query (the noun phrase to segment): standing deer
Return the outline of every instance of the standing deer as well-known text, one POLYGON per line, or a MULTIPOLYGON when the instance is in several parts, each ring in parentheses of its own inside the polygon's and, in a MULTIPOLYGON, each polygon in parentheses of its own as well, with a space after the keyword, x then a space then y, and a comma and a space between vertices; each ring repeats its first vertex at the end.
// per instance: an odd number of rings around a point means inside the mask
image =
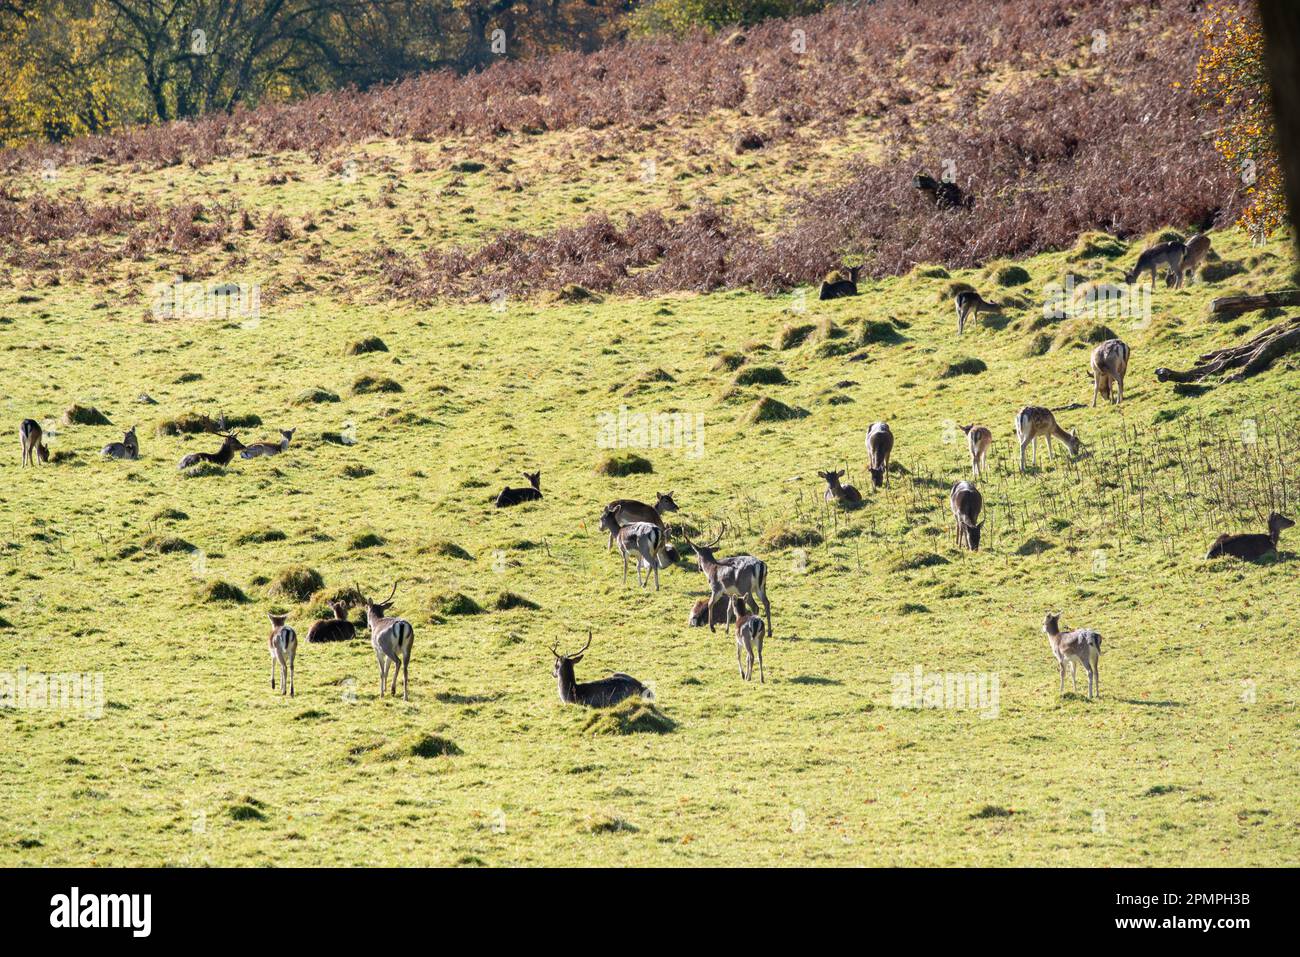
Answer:
POLYGON ((894 438, 888 424, 884 422, 876 422, 871 425, 866 437, 866 445, 868 453, 868 469, 874 487, 880 488, 887 478, 888 468, 894 442, 894 438))
POLYGON ((862 503, 862 497, 859 491, 852 485, 843 485, 840 480, 847 473, 843 470, 834 471, 817 472, 818 476, 825 480, 828 486, 824 497, 827 502, 834 501, 846 506, 858 505, 862 503))
POLYGON ((123 442, 116 442, 106 445, 101 451, 101 456, 130 460, 139 460, 139 450, 138 439, 136 435, 136 426, 133 425, 131 429, 123 434, 123 442))
POLYGON ((981 425, 970 424, 959 427, 967 437, 971 457, 972 469, 976 478, 980 478, 987 467, 986 458, 992 437, 991 430, 981 425))
POLYGON ((862 265, 848 268, 848 279, 840 279, 822 282, 819 287, 818 300, 826 300, 857 295, 857 284, 862 265))
POLYGON ((1133 269, 1125 274, 1125 282, 1130 285, 1134 284, 1143 272, 1149 272, 1151 277, 1151 287, 1154 291, 1158 268, 1162 265, 1167 266, 1171 275, 1180 274, 1186 253, 1186 245, 1180 241, 1171 241, 1158 244, 1148 248, 1140 253, 1137 263, 1133 269))
POLYGON ((407 620, 399 617, 389 617, 385 614, 392 604, 398 585, 396 580, 389 596, 381 602, 375 602, 365 597, 359 586, 354 586, 364 605, 373 648, 375 652, 380 672, 380 698, 384 696, 389 665, 395 665, 391 694, 395 696, 398 674, 403 674, 403 700, 409 699, 409 661, 413 644, 413 628, 407 620))
POLYGON ((609 707, 631 697, 638 696, 647 701, 654 701, 653 692, 636 679, 624 673, 615 673, 597 681, 580 684, 576 682, 574 666, 580 661, 591 643, 592 638, 590 630, 587 641, 579 652, 563 656, 558 650, 558 640, 549 648, 554 658, 553 675, 557 680, 559 695, 562 702, 593 707, 609 707))
POLYGON ((1188 239, 1185 244, 1185 252, 1179 272, 1175 274, 1172 270, 1166 277, 1167 286, 1181 288, 1184 284, 1184 280, 1192 280, 1195 276, 1196 272, 1210 251, 1211 241, 1209 237, 1203 233, 1197 233, 1188 239))
POLYGON ((679 510, 673 498, 674 492, 666 493, 657 493, 656 501, 653 506, 634 500, 621 499, 613 501, 606 505, 603 512, 600 527, 609 533, 608 548, 612 548, 615 535, 620 527, 637 522, 649 522, 664 528, 662 514, 679 510))
POLYGON ((762 650, 764 630, 763 618, 749 613, 743 600, 738 598, 731 598, 731 608, 736 616, 736 650, 738 667, 742 680, 751 681, 756 653, 760 671, 760 683, 765 683, 762 650), (741 658, 742 648, 746 655, 746 663, 742 665, 741 658))
POLYGON ((222 434, 223 443, 216 453, 198 452, 187 454, 179 461, 178 470, 184 470, 202 462, 210 463, 221 466, 227 465, 232 459, 235 452, 240 451, 246 448, 238 439, 234 431, 222 434))
POLYGON ((1268 534, 1253 533, 1245 534, 1222 534, 1214 542, 1207 553, 1205 558, 1210 559, 1227 555, 1247 560, 1255 560, 1268 554, 1276 552, 1281 531, 1295 525, 1294 521, 1277 512, 1272 512, 1268 519, 1268 534))
POLYGON ((1123 399, 1124 384, 1130 352, 1129 346, 1119 339, 1109 339, 1099 344, 1093 351, 1090 358, 1090 371, 1094 380, 1094 391, 1092 406, 1096 406, 1099 393, 1107 401, 1111 401, 1112 385, 1116 388, 1115 403, 1120 404, 1123 399))
MULTIPOLYGON (((756 613, 760 610, 756 599, 761 600, 767 623, 767 635, 774 636, 771 619, 770 606, 766 593, 767 567, 764 562, 750 555, 735 555, 722 560, 716 557, 715 548, 726 529, 725 522, 715 539, 706 545, 697 545, 686 536, 686 541, 696 556, 698 569, 706 576, 711 592, 709 600, 710 618, 710 630, 713 631, 712 610, 718 601, 730 597, 746 599, 756 613)), ((724 633, 730 632, 731 609, 728 604, 724 633)))
POLYGON ((616 536, 623 562, 623 585, 626 586, 626 576, 629 556, 635 554, 637 580, 639 587, 647 587, 653 571, 657 590, 659 590, 659 569, 666 566, 668 559, 663 553, 665 542, 664 530, 660 527, 649 522, 634 522, 619 529, 616 536), (641 569, 645 568, 645 582, 641 581, 641 569))
POLYGON ((973 290, 963 290, 956 293, 954 300, 956 310, 959 336, 962 335, 966 321, 981 312, 998 312, 1003 308, 1000 304, 984 300, 980 294, 973 290))
POLYGON ((281 675, 281 693, 294 697, 294 666, 297 640, 296 631, 286 624, 288 614, 279 614, 267 613, 272 625, 268 641, 271 660, 271 686, 274 691, 276 686, 275 679, 277 664, 281 675))
POLYGON ((1025 472, 1025 451, 1028 444, 1033 443, 1033 464, 1037 467, 1037 443, 1039 438, 1045 438, 1050 461, 1053 457, 1052 440, 1056 439, 1066 446, 1072 456, 1077 456, 1082 444, 1074 430, 1067 432, 1058 425, 1051 410, 1043 407, 1027 406, 1018 411, 1015 420, 1015 428, 1020 447, 1020 471, 1025 472))
POLYGON ((507 507, 530 501, 542 500, 542 494, 540 488, 540 471, 533 473, 523 473, 525 478, 529 481, 530 487, 513 488, 508 486, 504 488, 495 501, 496 508, 507 507))
POLYGON ((34 419, 24 419, 20 424, 20 441, 22 453, 22 466, 26 466, 30 463, 34 465, 38 462, 43 464, 48 463, 49 455, 47 446, 43 442, 43 433, 41 427, 34 419))
POLYGON ((281 437, 280 442, 271 442, 257 443, 242 449, 241 457, 245 459, 253 459, 257 457, 277 455, 286 451, 297 428, 289 430, 279 430, 281 437))
POLYGON ((954 484, 950 493, 950 507, 956 521, 956 544, 959 549, 964 543, 971 550, 976 552, 979 548, 983 521, 977 521, 981 512, 983 503, 982 495, 972 483, 964 479, 954 484))
POLYGON ((1064 683, 1066 663, 1070 664, 1073 687, 1077 692, 1077 666, 1082 663, 1089 680, 1088 695, 1090 699, 1099 694, 1099 657, 1101 653, 1101 635, 1093 629, 1078 629, 1067 632, 1060 631, 1059 622, 1062 612, 1047 613, 1044 620, 1043 629, 1048 638, 1050 647, 1059 667, 1060 679, 1060 693, 1064 693, 1064 683))
POLYGON ((337 641, 348 641, 355 637, 355 627, 347 618, 349 602, 342 600, 336 600, 328 603, 334 617, 315 621, 310 627, 307 637, 308 643, 319 643, 337 641))

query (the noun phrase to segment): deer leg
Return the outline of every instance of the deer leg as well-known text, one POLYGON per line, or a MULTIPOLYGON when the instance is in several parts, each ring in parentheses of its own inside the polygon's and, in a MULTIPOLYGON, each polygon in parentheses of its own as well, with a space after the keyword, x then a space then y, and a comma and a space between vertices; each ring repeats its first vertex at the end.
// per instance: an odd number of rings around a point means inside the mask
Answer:
POLYGON ((1063 695, 1064 691, 1065 665, 1063 658, 1058 664, 1059 668, 1060 678, 1059 693, 1063 695))
POLYGON ((289 664, 289 696, 295 696, 294 680, 295 662, 291 656, 289 664))
POLYGON ((274 654, 271 659, 271 686, 273 690, 276 688, 275 680, 276 662, 274 654))
POLYGON ((407 652, 403 658, 403 700, 409 700, 409 647, 407 652))
POLYGON ((732 618, 733 609, 731 601, 728 599, 726 607, 726 616, 724 628, 724 634, 730 634, 730 630, 732 618))
POLYGON ((711 632, 715 632, 715 624, 713 614, 714 607, 719 596, 718 591, 711 594, 707 608, 707 615, 709 627, 711 632))
POLYGON ((752 645, 747 639, 746 646, 747 656, 746 681, 752 680, 752 672, 755 659, 754 650, 752 645))
POLYGON ((1071 668, 1072 690, 1077 693, 1077 660, 1071 658, 1071 668))
MULTIPOLYGON (((658 573, 659 567, 657 556, 651 558, 651 563, 653 570, 656 588, 657 592, 660 588, 659 577, 658 573)), ((649 579, 649 572, 647 572, 647 584, 649 579)))
POLYGON ((758 660, 760 671, 760 683, 765 683, 765 679, 763 667, 762 647, 763 641, 761 633, 756 639, 758 660))
POLYGON ((758 592, 763 604, 767 623, 767 631, 769 636, 773 635, 771 619, 770 606, 764 588, 758 592))
POLYGON ((622 556, 623 558, 623 586, 626 587, 626 576, 628 561, 628 557, 626 551, 624 551, 622 556))
POLYGON ((741 641, 738 640, 736 644, 736 655, 739 675, 744 681, 745 675, 741 655, 741 641))
POLYGON ((399 659, 394 658, 393 663, 393 680, 390 695, 396 696, 397 681, 401 667, 401 663, 399 659))

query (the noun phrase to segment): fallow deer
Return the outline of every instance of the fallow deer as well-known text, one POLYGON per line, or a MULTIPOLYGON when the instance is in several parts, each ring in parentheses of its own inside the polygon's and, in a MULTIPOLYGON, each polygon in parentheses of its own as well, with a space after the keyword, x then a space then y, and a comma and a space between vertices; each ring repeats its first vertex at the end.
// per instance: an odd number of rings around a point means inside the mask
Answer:
POLYGON ((978 316, 979 312, 1000 312, 1002 305, 984 300, 980 294, 973 290, 963 290, 956 293, 954 300, 956 311, 959 337, 963 333, 965 324, 969 318, 978 316))
POLYGON ((24 419, 20 424, 20 441, 22 453, 22 466, 39 463, 48 463, 49 455, 47 446, 43 442, 43 432, 40 425, 33 419, 24 419))
POLYGON ((1274 511, 1268 518, 1268 534, 1222 534, 1214 542, 1207 553, 1205 558, 1210 559, 1227 555, 1247 560, 1255 560, 1271 553, 1276 553, 1281 531, 1295 525, 1294 521, 1274 511))
POLYGON ((133 425, 131 429, 123 434, 123 442, 116 442, 106 445, 101 451, 101 456, 130 460, 139 460, 139 446, 136 434, 136 426, 133 425))
POLYGON ((950 507, 956 521, 956 544, 959 549, 964 544, 971 550, 976 552, 979 548, 983 521, 977 521, 982 510, 983 501, 981 493, 970 481, 962 480, 954 484, 950 493, 950 507))
POLYGON ((621 499, 613 501, 606 505, 603 512, 600 527, 609 533, 608 549, 612 547, 618 528, 636 522, 649 522, 663 528, 665 524, 662 518, 663 513, 679 511, 678 507, 673 498, 674 492, 657 494, 656 501, 653 506, 634 500, 621 499))
POLYGON ((738 668, 743 681, 751 680, 756 654, 760 670, 760 683, 765 683, 762 651, 764 631, 763 619, 754 614, 749 613, 742 598, 731 598, 731 610, 736 616, 736 649, 738 668), (742 664, 741 658, 742 648, 746 655, 746 662, 742 664))
POLYGON ((359 586, 354 586, 364 605, 373 648, 375 652, 380 673, 380 698, 384 696, 389 665, 395 665, 391 694, 395 696, 398 674, 403 674, 403 700, 409 699, 409 661, 413 645, 413 627, 405 618, 385 616, 386 611, 391 607, 398 585, 395 581, 389 596, 380 603, 366 598, 359 586))
POLYGON ((695 601, 688 619, 688 627, 701 627, 707 625, 712 627, 719 623, 725 623, 727 615, 727 609, 721 606, 710 606, 710 599, 702 598, 695 601))
POLYGON ((894 438, 888 424, 884 422, 876 422, 871 425, 866 437, 866 446, 868 453, 868 469, 874 487, 880 488, 887 478, 889 463, 894 442, 894 438))
POLYGON ((542 499, 542 494, 540 488, 540 471, 533 473, 523 473, 531 486, 514 488, 508 486, 504 488, 495 501, 495 506, 499 508, 513 506, 525 502, 534 501, 542 499))
POLYGON ((857 295, 857 285, 862 265, 848 268, 848 279, 841 279, 821 282, 817 296, 819 300, 827 300, 857 295))
POLYGON ((937 180, 925 173, 917 173, 913 179, 913 187, 924 194, 940 209, 949 209, 963 207, 969 207, 973 205, 973 198, 965 196, 961 188, 954 183, 937 180))
POLYGON ((268 644, 271 660, 271 686, 274 691, 276 686, 275 679, 277 665, 281 675, 281 693, 294 697, 294 667, 297 639, 295 630, 286 624, 288 614, 279 615, 267 612, 272 625, 269 636, 268 644))
POLYGON ((1120 339, 1109 339, 1096 346, 1090 356, 1090 371, 1094 381, 1094 391, 1092 406, 1096 406, 1099 393, 1107 401, 1111 400, 1113 386, 1116 392, 1114 400, 1116 404, 1122 403, 1125 379, 1130 352, 1129 346, 1120 339))
POLYGON ((659 588, 659 569, 668 565, 668 559, 663 553, 666 542, 664 530, 660 526, 647 522, 635 522, 619 528, 616 537, 623 561, 623 585, 626 586, 626 576, 629 556, 635 555, 637 580, 639 587, 647 587, 653 571, 657 591, 659 588), (644 583, 640 580, 643 566, 646 570, 644 583))
POLYGON ((202 462, 223 466, 227 465, 232 459, 235 452, 240 451, 246 448, 238 439, 234 431, 222 434, 223 443, 216 453, 198 452, 187 454, 179 461, 178 470, 184 470, 202 462))
POLYGON ((297 428, 289 430, 279 430, 281 437, 280 442, 271 442, 257 443, 242 449, 241 457, 245 459, 253 459, 257 457, 278 455, 286 451, 297 428))
MULTIPOLYGON (((705 575, 710 587, 709 609, 713 608, 719 600, 732 597, 746 599, 755 612, 759 610, 758 601, 761 601, 766 616, 768 636, 774 636, 771 620, 770 604, 766 595, 767 564, 751 555, 735 555, 721 560, 716 557, 715 548, 726 529, 725 522, 715 539, 705 545, 697 545, 686 536, 686 541, 696 556, 698 569, 705 575)), ((728 604, 724 633, 730 632, 731 608, 728 604)), ((710 631, 715 630, 710 612, 710 631)))
POLYGON ((1154 245, 1141 252, 1134 268, 1125 274, 1125 282, 1130 285, 1134 284, 1143 272, 1149 272, 1151 277, 1151 289, 1155 288, 1157 271, 1160 266, 1167 266, 1171 275, 1180 275, 1186 253, 1186 245, 1180 241, 1171 241, 1154 245))
POLYGON ((1089 679, 1088 698, 1092 698, 1100 693, 1099 672, 1099 657, 1101 653, 1101 635, 1093 629, 1078 629, 1066 632, 1060 631, 1059 622, 1062 612, 1046 613, 1042 629, 1049 639, 1049 645, 1058 664, 1060 676, 1060 693, 1064 693, 1065 664, 1070 663, 1072 683, 1077 692, 1077 665, 1082 664, 1089 679))
POLYGON ((308 643, 320 643, 338 641, 349 641, 355 637, 355 626, 346 618, 350 603, 341 599, 327 603, 335 617, 317 620, 311 625, 307 637, 308 643))
POLYGON ((967 437, 973 472, 976 478, 980 478, 987 467, 987 452, 991 444, 992 434, 990 429, 981 425, 970 424, 959 427, 967 437))
POLYGON ((1209 252, 1211 247, 1210 237, 1203 233, 1197 233, 1188 239, 1185 244, 1185 253, 1178 273, 1170 271, 1166 278, 1167 286, 1181 288, 1186 280, 1193 279, 1197 271, 1209 252))
POLYGON ((863 500, 860 492, 852 485, 841 484, 841 479, 847 473, 843 470, 823 472, 819 470, 816 474, 827 482, 827 488, 824 497, 827 502, 836 502, 849 507, 861 504, 863 500))
POLYGON ((631 676, 624 673, 615 673, 603 679, 580 684, 576 682, 574 666, 581 661, 592 640, 590 631, 587 642, 579 652, 563 656, 558 650, 558 640, 549 648, 554 658, 553 675, 557 680, 559 695, 562 702, 593 707, 608 707, 635 696, 648 701, 654 701, 653 691, 631 676))
POLYGON ((1033 442, 1033 464, 1037 467, 1037 443, 1039 438, 1045 438, 1050 461, 1053 457, 1052 440, 1056 439, 1066 446, 1072 456, 1077 456, 1082 445, 1075 430, 1066 431, 1058 425, 1052 412, 1044 407, 1026 406, 1018 412, 1015 419, 1015 428, 1020 447, 1020 471, 1025 472, 1025 449, 1033 442))

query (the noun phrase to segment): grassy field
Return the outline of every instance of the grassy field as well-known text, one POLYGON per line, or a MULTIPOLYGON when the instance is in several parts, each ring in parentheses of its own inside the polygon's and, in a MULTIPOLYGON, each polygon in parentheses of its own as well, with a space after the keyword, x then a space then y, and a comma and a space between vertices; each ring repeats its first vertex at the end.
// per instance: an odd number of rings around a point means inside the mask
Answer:
MULTIPOLYGON (((106 706, 98 719, 72 710, 0 708, 0 865, 469 864, 1268 865, 1294 862, 1298 662, 1282 645, 1300 610, 1293 535, 1278 562, 1203 561, 1217 528, 1259 528, 1271 504, 1296 511, 1300 370, 1293 359, 1254 379, 1179 395, 1151 375, 1276 321, 1256 313, 1225 325, 1205 318, 1213 295, 1287 286, 1295 268, 1284 240, 1260 249, 1228 230, 1215 236, 1227 279, 1156 294, 1150 321, 1108 321, 1134 349, 1124 406, 1089 409, 1088 320, 1042 321, 1043 290, 1066 274, 1114 280, 1139 246, 1097 242, 1022 262, 1029 281, 1001 288, 989 270, 943 277, 923 268, 836 302, 740 293, 597 302, 414 306, 289 288, 264 302, 257 321, 147 319, 147 261, 117 285, 20 283, 0 294, 4 428, 27 416, 53 424, 52 466, 21 471, 16 438, 0 464, 0 659, 6 671, 102 673, 106 706), (769 562, 775 634, 765 645, 767 684, 740 682, 730 638, 684 625, 704 577, 686 562, 663 573, 661 591, 628 588, 595 523, 606 500, 670 490, 701 535, 730 520, 725 551, 751 551, 769 562), (380 699, 370 644, 300 645, 295 699, 269 689, 265 611, 288 609, 302 639, 326 596, 357 581, 378 593, 400 578, 396 609, 416 626, 410 701, 380 699), (578 646, 595 633, 578 680, 624 670, 653 686, 661 718, 593 714, 558 702, 548 645, 578 646), (158 435, 165 419, 220 412, 260 418, 243 439, 299 429, 287 454, 192 477, 175 470, 183 453, 217 448, 212 435, 158 435), (601 475, 603 423, 621 410, 703 417, 701 441, 641 450, 653 474, 601 475), (958 422, 994 429, 984 550, 954 550, 945 496, 969 466, 958 422), (1062 695, 1040 622, 1049 608, 1103 633, 1102 696, 1062 695), (1093 454, 1017 474, 1011 418, 1026 403, 1052 405, 1093 454), (981 708, 895 708, 895 678, 917 670, 996 679, 998 694, 981 708), (966 280, 1010 304, 956 341, 948 283, 966 280), (893 423, 897 467, 886 490, 869 492, 863 434, 878 419, 893 423), (868 500, 852 514, 827 511, 815 470, 843 466, 868 500), (276 579, 295 565, 317 570, 325 589, 302 602, 271 593, 276 579), (490 499, 541 469, 544 501, 498 512, 490 499), (101 461, 97 450, 138 422, 140 461, 101 461), (768 397, 809 414, 789 421, 751 422, 755 404, 768 397), (113 425, 59 425, 72 403, 97 407, 113 425), (778 368, 785 384, 735 384, 738 369, 778 368), (392 380, 402 391, 354 393, 360 376, 392 380), (374 334, 388 351, 346 356, 345 345, 374 334), (484 611, 451 616, 447 598, 461 593, 484 611), (216 582, 236 587, 245 601, 212 600, 216 582), (494 610, 505 591, 539 606, 494 610), (986 371, 952 375, 973 357, 986 371)), ((252 279, 276 266, 253 255, 252 279)))

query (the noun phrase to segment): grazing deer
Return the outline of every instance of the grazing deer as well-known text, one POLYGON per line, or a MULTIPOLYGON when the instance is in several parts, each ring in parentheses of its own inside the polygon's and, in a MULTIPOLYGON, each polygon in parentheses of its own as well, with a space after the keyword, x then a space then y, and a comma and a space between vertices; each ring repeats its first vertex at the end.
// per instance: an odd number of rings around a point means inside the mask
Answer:
POLYGON ((1053 654, 1058 663, 1060 675, 1060 693, 1064 693, 1065 663, 1070 662, 1073 689, 1077 692, 1077 665, 1082 664, 1089 679, 1088 698, 1099 696, 1099 657, 1101 653, 1101 634, 1091 629, 1078 629, 1063 633, 1058 625, 1062 612, 1046 613, 1043 627, 1053 654))
POLYGON ((987 467, 986 458, 992 437, 991 430, 981 425, 970 424, 959 427, 967 437, 971 457, 972 469, 976 478, 980 478, 987 467))
MULTIPOLYGON (((757 614, 759 607, 755 597, 761 601, 766 616, 768 636, 774 636, 771 619, 770 604, 766 595, 767 565, 762 561, 750 555, 735 555, 722 560, 716 557, 715 548, 726 529, 725 522, 715 539, 705 545, 697 545, 686 536, 686 541, 696 556, 698 569, 705 575, 711 590, 709 601, 710 615, 710 630, 713 631, 712 610, 719 600, 730 597, 746 599, 757 614)), ((731 609, 728 603, 724 633, 730 633, 731 609)))
POLYGON ((184 470, 202 462, 210 463, 221 466, 227 465, 232 459, 235 452, 247 449, 237 438, 236 433, 232 432, 222 434, 223 443, 216 453, 199 452, 187 454, 181 459, 178 465, 178 470, 184 470))
POLYGON ((133 425, 131 429, 123 434, 123 442, 116 442, 106 445, 101 451, 101 456, 131 460, 139 460, 139 450, 138 439, 136 435, 136 426, 133 425))
POLYGON ((495 501, 495 507, 500 508, 507 507, 530 501, 542 500, 542 494, 540 488, 540 471, 533 473, 523 473, 530 483, 530 487, 513 488, 508 486, 504 488, 495 501))
POLYGON ((623 562, 623 585, 626 586, 626 576, 629 556, 633 554, 637 556, 636 572, 638 585, 647 588, 653 570, 657 591, 659 587, 659 579, 658 572, 661 567, 667 567, 668 559, 663 553, 665 545, 665 533, 661 527, 649 522, 635 522, 619 528, 616 536, 623 562), (641 579, 641 569, 646 568, 644 585, 641 579))
POLYGON ((375 602, 365 597, 359 586, 354 586, 364 605, 373 648, 375 652, 380 672, 380 698, 384 696, 389 665, 395 665, 391 694, 395 696, 398 673, 403 675, 403 700, 409 699, 409 661, 413 644, 413 626, 403 618, 386 616, 385 612, 391 607, 398 585, 395 581, 389 596, 381 602, 375 602))
POLYGON ((665 528, 661 514, 680 510, 673 499, 674 492, 666 493, 657 493, 656 501, 653 506, 634 500, 621 499, 613 501, 606 505, 603 512, 600 527, 609 533, 608 549, 612 547, 618 528, 636 522, 648 522, 665 528))
POLYGON ((894 441, 889 425, 884 422, 876 422, 871 425, 866 437, 866 445, 868 453, 868 469, 874 487, 880 488, 887 478, 889 463, 894 441))
POLYGON ((1115 404, 1122 403, 1125 379, 1130 352, 1129 346, 1120 339, 1109 339, 1096 346, 1090 356, 1090 371, 1094 381, 1094 391, 1092 406, 1096 406, 1099 393, 1108 401, 1111 401, 1112 385, 1116 388, 1115 404))
POLYGON ((1002 308, 1001 304, 984 300, 980 294, 973 290, 963 290, 956 293, 954 300, 956 311, 959 336, 962 335, 966 321, 981 312, 999 312, 1002 308))
POLYGON ((609 707, 631 697, 638 696, 647 701, 654 701, 653 692, 636 679, 624 673, 615 673, 603 679, 580 684, 576 682, 574 666, 581 661, 592 640, 590 631, 588 640, 579 652, 563 656, 558 650, 558 640, 549 648, 554 658, 553 675, 557 680, 559 695, 562 702, 593 707, 609 707))
POLYGON ((286 451, 297 428, 289 430, 279 430, 281 437, 280 442, 273 442, 257 443, 242 449, 241 457, 245 459, 252 459, 257 457, 277 455, 286 451))
POLYGON ((355 637, 355 627, 347 618, 349 602, 342 600, 336 600, 328 603, 334 617, 315 621, 310 627, 307 637, 308 643, 318 643, 338 641, 349 641, 355 637))
POLYGON ((862 265, 848 268, 848 279, 841 279, 829 281, 824 281, 819 285, 818 300, 827 300, 857 295, 857 285, 862 265))
POLYGON ((1130 285, 1134 284, 1143 272, 1149 272, 1151 277, 1151 289, 1155 288, 1157 270, 1162 265, 1167 266, 1172 275, 1180 274, 1186 253, 1186 245, 1180 241, 1171 241, 1158 244, 1148 248, 1141 253, 1133 270, 1125 274, 1125 282, 1130 285))
POLYGON ((960 187, 954 183, 937 180, 925 173, 917 173, 913 179, 913 186, 919 191, 928 196, 935 205, 941 209, 948 209, 962 207, 969 207, 974 204, 972 198, 964 195, 960 187))
POLYGON ((721 606, 711 606, 709 599, 702 598, 695 601, 688 619, 688 627, 701 627, 708 624, 711 628, 719 623, 725 623, 727 615, 726 609, 721 606))
POLYGON ((288 614, 277 615, 267 612, 272 625, 268 641, 271 660, 271 686, 274 691, 276 686, 275 679, 277 664, 280 670, 282 695, 294 696, 294 664, 297 640, 296 631, 286 624, 288 614))
POLYGON ((1197 233, 1188 239, 1185 244, 1185 253, 1178 273, 1169 272, 1166 278, 1166 286, 1181 288, 1185 279, 1189 280, 1195 277, 1196 272, 1210 251, 1211 241, 1209 237, 1203 233, 1197 233))
POLYGON ((731 598, 731 608, 736 616, 736 649, 738 668, 743 681, 751 680, 756 653, 760 671, 760 683, 765 683, 762 652, 764 629, 763 619, 748 612, 743 599, 731 598), (742 647, 746 655, 746 663, 742 664, 741 659, 742 647))
POLYGON ((1045 438, 1050 461, 1053 457, 1052 439, 1056 439, 1064 444, 1072 456, 1077 456, 1082 445, 1075 430, 1065 431, 1057 423, 1052 412, 1044 407, 1026 406, 1018 412, 1015 419, 1015 428, 1020 447, 1020 471, 1025 472, 1025 448, 1033 442, 1033 465, 1037 467, 1037 443, 1039 438, 1045 438))
POLYGON ((41 427, 34 419, 24 419, 20 424, 20 441, 22 453, 22 466, 39 463, 48 463, 49 455, 47 446, 43 442, 43 433, 41 427))
POLYGON ((964 543, 972 552, 979 549, 983 521, 977 521, 982 510, 983 501, 981 493, 970 481, 962 480, 954 484, 950 493, 950 507, 956 521, 956 545, 959 549, 964 543))
POLYGON ((1247 534, 1222 534, 1214 542, 1207 553, 1205 558, 1210 559, 1227 555, 1252 561, 1271 553, 1276 553, 1281 531, 1295 525, 1294 521, 1274 511, 1268 518, 1268 534, 1251 533, 1247 534))
POLYGON ((852 485, 843 485, 840 480, 847 473, 843 470, 834 471, 817 472, 818 476, 825 480, 828 486, 824 497, 827 502, 834 501, 847 506, 859 505, 863 501, 860 492, 852 485))

